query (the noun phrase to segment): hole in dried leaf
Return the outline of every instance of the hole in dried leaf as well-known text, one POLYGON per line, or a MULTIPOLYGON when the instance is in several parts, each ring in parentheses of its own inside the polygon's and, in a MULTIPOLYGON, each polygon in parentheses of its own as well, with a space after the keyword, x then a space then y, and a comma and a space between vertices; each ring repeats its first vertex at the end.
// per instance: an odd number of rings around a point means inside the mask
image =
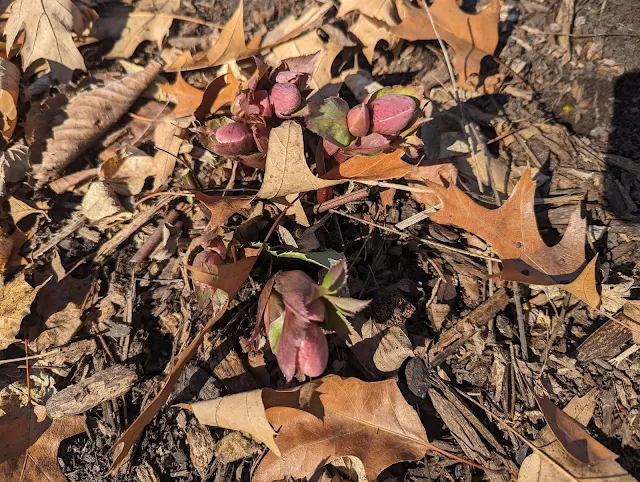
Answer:
POLYGON ((520 242, 516 242, 515 245, 515 247, 519 249, 520 248, 522 247, 522 243, 520 242))
POLYGON ((530 273, 529 270, 523 269, 522 271, 521 269, 521 274, 525 276, 529 276, 530 273))
POLYGON ((493 0, 457 0, 457 3, 461 10, 462 10, 466 13, 471 14, 477 14, 483 11, 489 4, 493 0))

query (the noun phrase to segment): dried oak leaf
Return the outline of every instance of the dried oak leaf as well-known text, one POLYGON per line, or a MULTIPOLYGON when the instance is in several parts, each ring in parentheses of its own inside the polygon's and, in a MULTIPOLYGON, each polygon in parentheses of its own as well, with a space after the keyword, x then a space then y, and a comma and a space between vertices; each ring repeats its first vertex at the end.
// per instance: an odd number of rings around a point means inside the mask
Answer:
POLYGON ((22 230, 17 229, 10 235, 6 234, 2 228, 0 228, 0 290, 2 286, 2 279, 8 267, 11 266, 21 247, 28 239, 28 237, 22 230))
POLYGON ((194 115, 197 121, 203 122, 211 114, 217 112, 220 108, 233 102, 240 86, 240 83, 231 72, 216 78, 207 86, 203 94, 201 102, 194 111, 194 115))
POLYGON ((111 38, 117 39, 112 48, 104 57, 109 58, 128 58, 132 56, 136 48, 144 41, 154 41, 159 48, 173 21, 171 15, 180 9, 180 0, 139 0, 133 9, 129 6, 117 3, 108 3, 101 5, 98 10, 99 18, 94 24, 90 35, 98 39, 111 38))
POLYGON ((342 17, 352 11, 357 10, 363 15, 380 20, 388 25, 397 25, 401 23, 397 5, 402 0, 372 0, 365 3, 360 0, 341 0, 338 12, 336 17, 342 17))
MULTIPOLYGON (((535 444, 547 457, 543 457, 537 453, 533 453, 524 459, 518 475, 518 482, 631 482, 636 480, 625 471, 623 467, 607 455, 598 462, 590 463, 585 463, 575 458, 563 447, 563 443, 557 439, 550 424, 542 429, 535 444)), ((583 397, 572 399, 563 410, 564 414, 572 419, 573 424, 587 425, 592 417, 597 401, 598 389, 593 389, 583 397)), ((575 433, 573 428, 570 428, 570 433, 565 434, 575 433)), ((579 450, 584 454, 584 446, 579 450)), ((581 443, 588 443, 584 439, 581 443)))
POLYGON ((199 107, 203 100, 204 91, 203 91, 192 86, 186 82, 180 73, 178 73, 175 83, 170 85, 160 84, 158 86, 161 90, 174 98, 176 105, 172 113, 177 117, 189 116, 195 113, 196 109, 199 107))
POLYGON ((101 88, 73 97, 66 106, 37 111, 32 116, 32 124, 29 129, 32 134, 33 142, 30 148, 30 158, 35 171, 34 175, 40 182, 44 183, 57 176, 58 172, 65 168, 102 137, 110 127, 116 123, 129 109, 140 95, 150 84, 162 68, 160 62, 152 61, 144 70, 124 77, 101 88))
POLYGON ((91 10, 82 10, 71 0, 16 0, 12 6, 5 32, 7 40, 6 45, 6 52, 10 52, 19 36, 20 32, 24 30, 24 39, 20 53, 24 70, 37 60, 44 59, 48 61, 53 78, 65 82, 70 81, 74 69, 86 71, 83 57, 75 45, 71 33, 81 34, 91 18, 91 10))
POLYGON ((0 58, 0 134, 6 139, 10 139, 17 124, 17 105, 20 79, 21 75, 20 71, 9 59, 0 58))
MULTIPOLYGON (((408 186, 417 187, 424 186, 425 181, 431 181, 442 185, 441 178, 445 179, 449 182, 456 183, 458 172, 454 165, 450 163, 434 164, 427 161, 423 161, 403 177, 408 181, 408 186)), ((439 199, 435 194, 430 192, 412 192, 411 194, 414 199, 427 207, 431 207, 439 203, 439 199)))
POLYGON ((372 181, 390 179, 403 177, 415 167, 401 159, 405 153, 403 149, 398 149, 392 152, 376 154, 372 156, 353 156, 324 175, 322 179, 336 179, 360 181, 372 181))
POLYGON ((20 330, 22 319, 30 312, 32 303, 42 285, 38 287, 34 288, 26 282, 24 274, 22 273, 0 288, 0 316, 0 350, 4 350, 16 341, 16 336, 20 330))
POLYGON ((596 307, 600 304, 600 296, 596 287, 595 270, 596 257, 587 263, 585 251, 586 220, 581 217, 579 205, 571 218, 561 241, 552 248, 546 245, 539 233, 534 210, 534 198, 536 185, 531 177, 531 173, 527 170, 518 182, 508 200, 499 209, 488 209, 480 206, 453 184, 445 187, 433 182, 426 181, 444 206, 430 218, 437 223, 457 226, 477 235, 489 244, 502 261, 502 271, 496 275, 502 279, 537 285, 558 285, 591 306, 596 307))
POLYGON ((387 41, 387 50, 392 50, 398 43, 401 40, 390 32, 388 24, 374 18, 361 14, 355 22, 349 27, 349 31, 359 39, 362 46, 363 53, 371 65, 374 59, 374 54, 375 48, 380 40, 387 41))
POLYGON ((60 469, 57 456, 60 443, 65 439, 84 432, 85 428, 84 416, 76 416, 52 421, 48 419, 38 423, 32 407, 24 407, 0 417, 0 479, 5 482, 66 482, 67 479, 60 469))
POLYGON ((251 202, 254 198, 253 196, 211 196, 198 192, 195 196, 196 200, 200 202, 210 213, 208 226, 206 231, 211 231, 225 224, 228 219, 237 212, 250 206, 251 202))
MULTIPOLYGON (((498 25, 500 6, 500 0, 491 0, 484 10, 476 14, 469 14, 461 10, 455 0, 435 0, 429 8, 439 35, 455 52, 454 70, 458 77, 458 85, 470 87, 469 78, 472 74, 479 74, 482 59, 488 55, 493 55, 498 45, 498 25)), ((423 40, 433 40, 437 38, 429 18, 423 7, 415 7, 406 2, 398 4, 402 22, 396 26, 389 26, 390 32, 396 37, 410 41, 423 40)))

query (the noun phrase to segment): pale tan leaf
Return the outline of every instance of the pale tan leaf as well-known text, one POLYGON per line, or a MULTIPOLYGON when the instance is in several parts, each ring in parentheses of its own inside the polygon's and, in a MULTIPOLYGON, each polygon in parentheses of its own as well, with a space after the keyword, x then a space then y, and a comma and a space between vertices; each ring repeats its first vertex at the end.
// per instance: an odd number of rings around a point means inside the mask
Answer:
POLYGON ((70 80, 74 69, 86 70, 83 58, 74 43, 71 32, 79 30, 84 26, 85 20, 81 11, 72 0, 16 0, 11 9, 5 32, 7 39, 6 50, 10 52, 20 33, 24 29, 24 40, 21 50, 22 65, 24 70, 34 62, 41 59, 48 60, 52 75, 55 79, 65 82, 70 80))
POLYGON ((23 145, 17 144, 0 153, 0 196, 5 194, 6 190, 6 183, 9 183, 21 181, 26 175, 29 169, 28 152, 28 148, 23 145))
POLYGON ((388 25, 397 25, 401 22, 397 7, 397 3, 403 0, 376 0, 364 1, 358 0, 341 0, 338 12, 336 17, 343 17, 348 13, 355 10, 359 11, 363 15, 376 19, 388 25))
POLYGON ((387 49, 391 50, 397 45, 400 39, 392 34, 385 23, 361 14, 356 21, 349 27, 349 31, 359 39, 363 47, 362 49, 366 59, 372 64, 374 57, 374 50, 379 41, 383 40, 387 42, 387 49))
POLYGON ((116 40, 110 51, 106 54, 105 58, 128 58, 132 56, 136 48, 144 41, 151 41, 156 43, 159 48, 173 21, 170 15, 178 11, 180 7, 180 0, 139 0, 133 9, 120 3, 106 3, 100 10, 100 17, 95 23, 90 35, 98 39, 102 39, 110 37, 116 40))
POLYGON ((23 219, 33 214, 40 215, 46 215, 46 211, 38 208, 35 208, 25 202, 20 200, 13 196, 10 196, 8 200, 11 217, 15 225, 23 219))
POLYGON ((378 345, 373 354, 373 363, 379 371, 387 373, 398 371, 406 359, 414 356, 412 345, 406 333, 398 326, 392 326, 384 331, 378 345))
POLYGON ((261 48, 268 48, 291 39, 299 35, 312 26, 326 14, 333 6, 331 2, 322 3, 318 2, 305 9, 304 13, 299 18, 292 15, 287 16, 274 27, 267 32, 262 39, 261 48))
POLYGON ((82 325, 81 316, 82 312, 78 306, 70 301, 64 309, 53 314, 46 320, 43 332, 34 340, 29 343, 30 349, 37 353, 41 352, 51 347, 56 347, 64 345, 70 342, 82 325))
POLYGON ((276 434, 266 417, 262 396, 263 389, 235 394, 211 400, 194 403, 185 407, 191 409, 200 423, 207 425, 242 431, 250 435, 256 440, 264 444, 279 456, 280 452, 274 440, 276 434))
POLYGON ((190 52, 185 52, 176 58, 165 70, 169 72, 191 70, 212 67, 226 63, 233 60, 238 60, 249 57, 254 53, 245 45, 243 19, 243 0, 240 0, 236 9, 220 33, 217 39, 210 49, 204 52, 192 56, 190 52))
POLYGON ((10 139, 17 124, 17 106, 20 78, 20 71, 9 59, 0 58, 0 134, 6 139, 10 139))
POLYGON ((286 196, 290 194, 310 191, 344 182, 344 180, 324 180, 313 175, 308 166, 305 156, 302 127, 294 121, 285 121, 282 125, 271 130, 270 135, 263 183, 257 195, 258 198, 269 199, 286 196))
POLYGON ((38 423, 33 407, 25 407, 0 417, 0 479, 4 482, 66 482, 67 479, 61 470, 58 461, 58 450, 60 444, 64 439, 85 432, 85 422, 83 416, 75 416, 53 421, 46 419, 38 423))
POLYGON ((106 131, 124 115, 161 70, 161 64, 153 60, 143 71, 132 74, 98 89, 74 97, 65 107, 49 111, 38 119, 37 124, 45 123, 46 129, 39 125, 34 128, 37 137, 31 147, 30 152, 31 161, 34 166, 35 176, 40 182, 46 182, 54 177, 102 137, 106 131))
POLYGON ((125 219, 131 215, 124 208, 120 202, 113 188, 105 182, 99 181, 95 181, 90 186, 82 201, 81 208, 81 212, 90 222, 95 223, 108 224, 117 220, 125 219))
POLYGON ((172 174, 176 164, 179 151, 184 141, 179 135, 181 134, 183 129, 189 125, 189 120, 181 119, 167 119, 158 125, 154 133, 154 142, 157 150, 154 156, 156 165, 153 189, 158 190, 172 174))
POLYGON ((0 288, 0 322, 0 350, 4 350, 17 340, 15 338, 18 333, 23 319, 31 310, 31 304, 42 285, 38 287, 34 288, 26 282, 23 272, 14 279, 0 288))
POLYGON ((124 151, 122 158, 118 156, 110 159, 100 165, 99 172, 100 179, 106 182, 112 187, 117 194, 128 196, 139 194, 142 190, 146 179, 155 175, 156 164, 156 160, 138 148, 130 147, 124 151))

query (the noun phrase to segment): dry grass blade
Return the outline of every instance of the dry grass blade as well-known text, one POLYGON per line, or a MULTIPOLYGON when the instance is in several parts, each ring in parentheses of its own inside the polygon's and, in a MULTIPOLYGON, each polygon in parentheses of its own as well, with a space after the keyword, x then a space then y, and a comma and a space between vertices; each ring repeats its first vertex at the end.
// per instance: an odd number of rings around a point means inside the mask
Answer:
POLYGON ((55 177, 63 169, 76 159, 88 148, 98 141, 112 125, 126 113, 135 101, 154 79, 161 70, 161 64, 153 60, 143 71, 129 75, 104 87, 76 96, 62 109, 54 109, 40 120, 50 131, 43 137, 37 137, 31 147, 30 152, 31 161, 34 166, 35 176, 42 184, 55 177))
POLYGON ((24 30, 24 39, 21 50, 22 65, 24 70, 37 60, 43 59, 48 60, 53 77, 61 81, 69 81, 74 69, 85 70, 84 60, 74 43, 71 32, 80 33, 88 19, 72 0, 16 0, 12 6, 5 32, 7 39, 6 49, 9 53, 19 37, 20 32, 24 30))

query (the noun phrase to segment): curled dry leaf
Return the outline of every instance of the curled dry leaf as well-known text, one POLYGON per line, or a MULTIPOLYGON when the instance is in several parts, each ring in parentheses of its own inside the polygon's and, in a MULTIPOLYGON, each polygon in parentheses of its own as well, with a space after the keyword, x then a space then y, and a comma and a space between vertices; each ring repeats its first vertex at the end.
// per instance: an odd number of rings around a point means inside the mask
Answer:
MULTIPOLYGON (((454 165, 449 163, 439 164, 435 164, 424 161, 417 165, 403 177, 408 181, 408 186, 425 187, 425 181, 430 181, 442 185, 442 179, 455 184, 457 180, 458 171, 454 165)), ((427 207, 431 207, 439 203, 439 199, 434 193, 426 192, 412 192, 411 194, 414 199, 427 207)))
POLYGON ((167 119, 157 126, 154 133, 154 141, 157 151, 154 158, 156 164, 155 171, 156 169, 153 189, 156 190, 160 188, 171 175, 175 167, 180 149, 184 141, 181 136, 184 129, 189 125, 189 121, 184 119, 180 120, 171 120, 167 119))
POLYGON ((164 92, 170 95, 174 100, 175 105, 173 112, 174 116, 179 117, 189 116, 195 113, 196 109, 199 107, 203 100, 204 91, 203 91, 192 86, 186 82, 180 73, 178 73, 175 83, 169 85, 161 84, 157 86, 164 92))
POLYGON ((568 414, 559 408, 546 396, 537 396, 536 398, 547 422, 548 426, 567 452, 584 464, 592 464, 617 459, 618 455, 612 452, 593 438, 583 426, 568 414))
POLYGON ((0 58, 0 133, 6 139, 10 139, 17 124, 17 106, 20 77, 20 71, 9 59, 0 58))
POLYGON ((372 181, 389 179, 403 177, 415 167, 401 159, 405 152, 401 149, 388 153, 382 153, 371 156, 353 156, 327 173, 323 178, 328 179, 337 179, 361 181, 372 181))
POLYGON ((444 206, 431 216, 432 220, 441 224, 454 225, 467 230, 478 236, 488 243, 502 260, 502 271, 497 275, 502 279, 537 285, 558 285, 591 306, 596 307, 600 304, 600 296, 596 288, 595 271, 595 259, 587 263, 585 251, 586 221, 581 217, 579 205, 572 217, 561 241, 552 248, 546 245, 539 233, 534 210, 534 198, 536 185, 527 169, 516 186, 509 199, 498 209, 488 209, 478 205, 453 184, 446 187, 427 181, 444 206))
MULTIPOLYGON (((605 457, 605 459, 591 464, 584 463, 576 459, 564 448, 562 443, 557 439, 550 425, 542 429, 535 444, 546 457, 534 452, 523 461, 518 476, 518 482, 577 482, 631 482, 635 479, 626 472, 615 460, 605 457)), ((583 397, 572 399, 563 410, 564 414, 572 419, 574 424, 587 425, 593 415, 597 400, 598 390, 594 388, 583 397)), ((584 439, 582 443, 588 443, 584 439)))
MULTIPOLYGON (((262 39, 261 48, 265 49, 287 41, 296 37, 316 24, 333 6, 331 3, 315 3, 306 9, 300 17, 290 15, 285 18, 277 25, 266 33, 262 39)), ((295 57, 298 55, 293 55, 290 57, 295 57)))
POLYGON ((85 432, 85 422, 83 416, 76 416, 52 421, 48 419, 38 422, 32 407, 25 407, 13 411, 0 417, 0 479, 6 482, 39 482, 45 480, 49 482, 66 482, 67 479, 61 470, 58 461, 58 450, 60 444, 64 439, 85 432))
POLYGON ((359 39, 362 45, 362 51, 369 63, 372 64, 374 59, 374 52, 377 45, 380 40, 386 41, 388 50, 392 50, 398 43, 401 40, 390 32, 389 25, 377 19, 361 14, 355 22, 349 27, 349 31, 359 39))
POLYGON ((117 196, 114 188, 106 182, 100 181, 95 181, 90 186, 82 201, 81 208, 81 214, 93 223, 107 224, 130 217, 130 213, 125 210, 117 196))
POLYGON ((51 109, 39 119, 50 131, 35 128, 37 135, 30 149, 30 155, 37 179, 43 183, 57 176, 59 172, 80 156, 84 151, 98 141, 111 126, 128 111, 131 106, 161 70, 161 64, 153 60, 143 71, 126 76, 120 80, 93 91, 76 96, 63 109, 51 109), (47 132, 43 137, 41 132, 47 132))
POLYGON ((6 194, 6 184, 9 183, 21 181, 26 175, 29 169, 28 154, 28 148, 23 145, 17 144, 10 147, 0 154, 0 196, 6 194))
POLYGON ((98 9, 99 17, 92 28, 91 36, 99 39, 112 38, 116 40, 112 48, 104 57, 108 58, 128 58, 132 56, 136 48, 144 41, 154 41, 161 49, 163 40, 174 19, 170 16, 180 8, 180 0, 139 0, 133 10, 126 5, 113 2, 104 4, 98 9))
POLYGON ((213 408, 219 411, 215 414, 207 413, 205 419, 202 412, 207 412, 210 402, 203 402, 198 418, 203 424, 215 420, 229 420, 233 414, 245 413, 257 419, 250 421, 233 420, 236 429, 242 423, 243 429, 259 440, 270 438, 271 434, 265 423, 265 419, 276 432, 275 443, 280 454, 274 450, 267 453, 256 470, 253 480, 257 482, 270 482, 288 477, 299 478, 310 477, 324 465, 339 456, 350 455, 362 460, 368 480, 374 480, 383 469, 397 462, 420 459, 431 446, 418 415, 404 399, 394 380, 369 383, 353 378, 342 378, 332 375, 289 390, 262 389, 257 394, 234 398, 242 407, 229 403, 214 403, 213 408), (246 400, 257 401, 249 412, 246 400), (264 413, 259 412, 259 401, 264 407, 264 413), (224 405, 225 412, 219 412, 224 405))
POLYGON ((99 166, 99 178, 107 183, 117 194, 125 196, 130 196, 139 194, 142 190, 146 179, 151 176, 155 176, 156 160, 140 149, 133 147, 129 147, 124 152, 122 157, 118 156, 113 157, 99 166))
POLYGON ((187 51, 180 55, 166 67, 166 71, 172 72, 199 69, 212 67, 232 61, 243 59, 249 57, 255 53, 255 49, 248 48, 245 42, 245 35, 243 23, 243 0, 240 0, 236 9, 209 50, 200 53, 193 56, 187 51))
POLYGON ((34 62, 41 59, 48 60, 52 75, 55 79, 65 82, 70 80, 74 69, 85 70, 84 60, 74 43, 72 36, 72 30, 79 35, 84 28, 88 19, 80 8, 71 0, 16 0, 12 6, 5 32, 7 38, 6 51, 10 52, 19 36, 20 32, 24 30, 24 40, 20 52, 24 71, 34 62))
POLYGON ((244 209, 250 206, 251 202, 254 198, 253 196, 211 196, 198 192, 195 196, 196 200, 206 207, 210 214, 207 231, 211 231, 220 226, 224 225, 229 218, 240 210, 244 209))
POLYGON ((3 301, 0 304, 0 350, 4 350, 16 341, 16 336, 20 330, 22 319, 31 311, 31 304, 42 285, 38 287, 34 288, 26 282, 24 273, 22 273, 0 288, 0 299, 3 301))
POLYGON ((214 113, 224 106, 232 103, 240 87, 240 83, 231 72, 213 80, 206 88, 203 94, 201 102, 194 112, 194 116, 198 121, 203 122, 209 115, 214 113))

